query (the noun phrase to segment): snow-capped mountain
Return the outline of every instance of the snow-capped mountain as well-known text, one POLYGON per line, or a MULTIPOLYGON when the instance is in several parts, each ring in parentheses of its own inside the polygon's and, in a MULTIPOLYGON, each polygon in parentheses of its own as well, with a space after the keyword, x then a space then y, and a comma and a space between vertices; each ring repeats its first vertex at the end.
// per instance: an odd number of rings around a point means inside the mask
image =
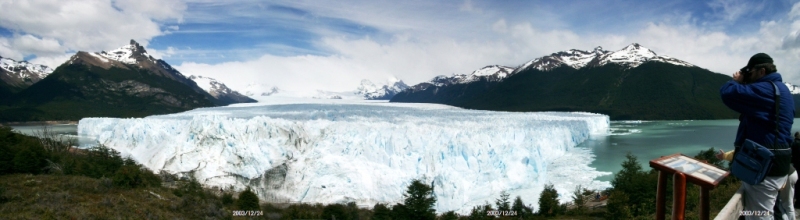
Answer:
POLYGON ((566 65, 578 69, 588 66, 602 66, 611 63, 615 63, 623 66, 627 68, 635 68, 643 63, 651 61, 669 63, 675 65, 692 67, 694 65, 684 61, 670 57, 661 55, 657 55, 654 51, 644 47, 637 43, 633 43, 618 51, 606 51, 601 47, 597 47, 592 51, 584 51, 575 49, 554 53, 550 55, 534 59, 518 67, 514 73, 533 68, 543 71, 547 71, 563 65, 566 65))
POLYGON ((469 74, 454 74, 451 76, 446 76, 442 75, 434 77, 431 81, 427 82, 436 86, 443 86, 455 84, 462 84, 477 81, 483 78, 491 82, 500 81, 506 78, 511 75, 515 68, 497 65, 490 65, 474 71, 469 74))
POLYGON ((253 83, 247 85, 242 89, 238 90, 241 91, 244 95, 249 96, 270 96, 278 93, 282 90, 276 86, 264 84, 253 83))
POLYGON ((365 99, 374 100, 388 100, 398 93, 410 87, 401 80, 393 79, 389 80, 388 84, 379 86, 375 84, 368 80, 364 79, 361 82, 355 94, 363 96, 365 99))
POLYGON ((787 82, 784 82, 784 83, 788 88, 790 91, 792 95, 796 95, 800 94, 800 86, 797 86, 787 82))
POLYGON ((116 67, 126 69, 128 65, 134 66, 143 69, 147 70, 156 75, 162 76, 192 86, 193 81, 174 68, 166 62, 160 59, 157 59, 148 54, 144 47, 139 44, 134 40, 131 40, 129 44, 110 51, 110 52, 103 51, 99 52, 86 52, 80 51, 69 60, 68 63, 76 62, 78 58, 84 58, 81 62, 87 62, 92 65, 102 67, 107 69, 112 67, 116 67), (90 57, 94 58, 94 60, 86 59, 90 57))
POLYGON ((32 64, 26 61, 18 61, 8 58, 0 57, 0 81, 4 82, 9 85, 22 89, 35 83, 44 78, 55 70, 47 66, 38 64, 32 64))
POLYGON ((243 95, 238 92, 231 89, 224 84, 212 78, 200 76, 195 76, 193 75, 188 78, 195 81, 198 86, 207 92, 212 96, 218 99, 222 100, 226 100, 231 103, 243 103, 256 102, 256 101, 243 95))

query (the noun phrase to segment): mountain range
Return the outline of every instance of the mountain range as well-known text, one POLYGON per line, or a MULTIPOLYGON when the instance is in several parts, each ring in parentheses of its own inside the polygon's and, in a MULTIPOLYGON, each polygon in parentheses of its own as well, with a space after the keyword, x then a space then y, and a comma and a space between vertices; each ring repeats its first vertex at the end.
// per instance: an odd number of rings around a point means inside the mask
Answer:
POLYGON ((4 97, 12 93, 20 91, 39 81, 54 71, 50 68, 44 65, 32 64, 25 61, 19 61, 19 62, 9 58, 0 57, 0 97, 4 97), (3 94, 7 95, 3 96, 3 94))
MULTIPOLYGON (((674 120, 697 119, 735 119, 738 115, 723 104, 719 96, 719 88, 731 78, 726 75, 715 73, 678 59, 661 55, 639 44, 635 43, 616 51, 608 51, 599 46, 591 51, 573 49, 559 52, 531 60, 515 68, 500 66, 487 66, 467 75, 437 76, 429 81, 412 86, 392 98, 390 102, 418 102, 447 104, 470 109, 509 111, 583 111, 607 114, 614 120, 674 120)), ((787 83, 798 101, 800 88, 787 83)))
POLYGON ((25 62, 18 62, 8 59, 3 60, 3 76, 12 76, 1 78, 0 88, 5 88, 0 106, 0 121, 78 120, 83 117, 142 117, 147 115, 173 113, 197 108, 224 105, 241 102, 256 102, 231 90, 212 79, 204 78, 196 78, 201 84, 184 75, 163 60, 152 58, 143 47, 131 39, 131 43, 111 51, 93 52, 80 51, 70 57, 68 61, 53 70, 41 65, 29 65, 25 62))
POLYGON ((397 94, 410 87, 401 80, 392 79, 385 85, 381 85, 379 86, 370 81, 365 79, 361 81, 361 82, 355 93, 357 95, 361 95, 364 99, 373 100, 389 100, 397 94))

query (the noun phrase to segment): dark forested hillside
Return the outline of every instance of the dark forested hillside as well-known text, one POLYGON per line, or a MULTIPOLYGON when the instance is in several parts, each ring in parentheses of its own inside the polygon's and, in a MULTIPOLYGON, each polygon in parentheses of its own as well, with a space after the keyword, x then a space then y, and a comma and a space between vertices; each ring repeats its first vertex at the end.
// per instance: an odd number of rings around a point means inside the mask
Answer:
POLYGON ((726 107, 719 98, 719 88, 731 78, 725 75, 714 73, 702 68, 680 66, 658 62, 647 62, 637 67, 629 69, 614 64, 576 69, 564 66, 547 71, 530 69, 517 73, 498 83, 489 83, 485 82, 453 85, 440 87, 431 86, 419 91, 407 90, 394 97, 391 102, 427 102, 447 104, 472 109, 511 111, 583 111, 607 114, 614 120, 672 120, 695 119, 717 119, 736 118, 737 114, 726 107))
POLYGON ((56 120, 78 120, 83 117, 141 117, 149 115, 170 113, 188 110, 199 107, 214 106, 208 94, 199 93, 194 89, 180 82, 156 75, 146 70, 137 68, 133 66, 104 68, 96 66, 77 64, 64 64, 58 68, 49 76, 35 84, 9 97, 0 107, 0 121, 33 121, 56 120))

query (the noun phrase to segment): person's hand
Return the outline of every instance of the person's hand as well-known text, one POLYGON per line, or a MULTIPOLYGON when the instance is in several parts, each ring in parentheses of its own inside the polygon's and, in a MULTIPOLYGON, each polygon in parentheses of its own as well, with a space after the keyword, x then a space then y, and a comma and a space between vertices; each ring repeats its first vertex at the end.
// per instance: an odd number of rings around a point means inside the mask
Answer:
POLYGON ((744 82, 744 78, 742 74, 741 75, 740 71, 735 72, 732 76, 734 81, 735 81, 739 83, 743 83, 744 82))
POLYGON ((720 149, 719 148, 719 152, 720 153, 716 154, 716 158, 722 160, 724 159, 724 156, 725 152, 720 149))

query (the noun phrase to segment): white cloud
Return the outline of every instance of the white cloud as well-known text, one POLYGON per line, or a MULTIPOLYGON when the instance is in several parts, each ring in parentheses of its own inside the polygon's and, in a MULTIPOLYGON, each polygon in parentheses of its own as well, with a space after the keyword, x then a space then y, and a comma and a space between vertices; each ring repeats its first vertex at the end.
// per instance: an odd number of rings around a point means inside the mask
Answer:
POLYGON ((164 34, 155 20, 181 19, 181 13, 186 9, 185 5, 178 1, 136 1, 135 4, 128 1, 118 1, 113 3, 108 0, 88 1, 66 0, 36 0, 32 1, 0 1, 0 8, 4 9, 0 16, 0 26, 11 31, 20 36, 13 39, 15 43, 3 50, 13 50, 5 53, 20 54, 24 56, 33 55, 44 57, 52 55, 57 57, 62 53, 69 51, 97 51, 113 49, 126 44, 131 39, 135 39, 141 44, 146 46, 153 37, 164 34), (45 43, 37 47, 27 43, 45 43), (16 43, 25 43, 20 45, 16 43))
POLYGON ((125 12, 133 14, 142 14, 150 18, 158 20, 176 19, 181 23, 183 20, 183 13, 187 8, 186 3, 180 0, 153 0, 149 1, 135 0, 115 0, 114 5, 120 8, 125 12))
POLYGON ((24 57, 24 55, 18 51, 13 49, 9 39, 1 37, 0 38, 0 56, 13 59, 16 60, 22 60, 24 57))
POLYGON ((75 54, 68 53, 64 53, 64 54, 48 56, 44 57, 39 57, 29 60, 30 63, 39 64, 45 65, 51 68, 55 69, 62 64, 72 56, 75 54))
POLYGON ((63 53, 64 50, 60 44, 57 40, 51 38, 47 38, 43 39, 30 35, 23 35, 21 36, 15 36, 12 40, 12 44, 14 48, 24 54, 56 55, 63 53))
POLYGON ((151 48, 146 48, 147 52, 152 56, 157 59, 162 59, 171 57, 179 52, 178 51, 176 48, 172 47, 167 47, 167 49, 163 51, 151 48))
POLYGON ((714 0, 707 4, 717 12, 717 16, 728 22, 737 20, 739 18, 749 12, 755 10, 754 6, 745 1, 739 0, 714 0))

